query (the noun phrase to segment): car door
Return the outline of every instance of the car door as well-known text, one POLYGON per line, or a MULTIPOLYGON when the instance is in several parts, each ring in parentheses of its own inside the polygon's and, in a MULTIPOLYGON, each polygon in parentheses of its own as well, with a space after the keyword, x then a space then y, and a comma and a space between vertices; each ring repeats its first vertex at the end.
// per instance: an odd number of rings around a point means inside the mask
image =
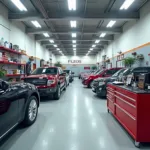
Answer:
MULTIPOLYGON (((0 87, 0 139, 11 129, 17 125, 18 119, 18 107, 17 90, 19 90, 13 87, 11 87, 11 86, 4 90, 5 89, 1 86, 0 87)), ((2 82, 4 81, 0 81, 0 83, 2 86, 2 82)))
POLYGON ((62 75, 63 71, 60 69, 62 68, 58 68, 59 75, 60 87, 61 88, 63 88, 65 81, 64 83, 64 78, 66 78, 62 75))

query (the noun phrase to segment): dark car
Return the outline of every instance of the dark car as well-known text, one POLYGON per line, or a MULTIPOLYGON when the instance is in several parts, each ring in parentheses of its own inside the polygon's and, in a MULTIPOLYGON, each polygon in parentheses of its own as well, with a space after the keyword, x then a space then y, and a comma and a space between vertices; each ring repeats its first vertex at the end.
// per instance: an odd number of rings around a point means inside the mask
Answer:
POLYGON ((74 79, 74 73, 70 70, 62 70, 69 75, 69 82, 72 82, 74 79))
POLYGON ((106 78, 99 78, 94 80, 92 86, 92 91, 98 95, 99 96, 104 96, 105 97, 107 93, 106 91, 106 87, 108 82, 112 82, 116 80, 120 74, 124 72, 125 70, 126 69, 122 69, 118 71, 116 73, 110 77, 106 78))
POLYGON ((66 73, 64 73, 62 69, 58 67, 43 67, 39 68, 35 69, 32 74, 24 78, 24 82, 34 84, 38 89, 40 96, 50 96, 52 95, 55 100, 58 100, 60 98, 61 92, 61 91, 65 90, 67 86, 66 77, 66 73))
POLYGON ((101 70, 95 74, 92 74, 83 80, 82 83, 83 85, 91 88, 94 80, 98 78, 106 78, 111 76, 119 70, 123 68, 112 68, 110 69, 105 69, 101 70))
POLYGON ((37 88, 34 85, 25 83, 16 83, 12 84, 5 82, 7 81, 0 80, 0 140, 10 131, 19 124, 22 123, 27 126, 32 125, 36 120, 38 112, 38 108, 40 103, 40 99, 37 88))

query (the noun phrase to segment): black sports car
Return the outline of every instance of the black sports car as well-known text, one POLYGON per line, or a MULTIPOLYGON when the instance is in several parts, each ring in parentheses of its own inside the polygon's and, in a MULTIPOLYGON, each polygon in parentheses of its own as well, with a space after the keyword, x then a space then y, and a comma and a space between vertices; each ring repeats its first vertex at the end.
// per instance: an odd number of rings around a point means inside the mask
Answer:
POLYGON ((107 78, 99 78, 94 80, 92 86, 92 91, 98 95, 99 96, 105 97, 107 93, 106 87, 108 82, 112 82, 116 80, 120 74, 124 72, 125 70, 126 69, 122 69, 118 71, 112 76, 107 78))
POLYGON ((26 83, 7 83, 6 81, 0 80, 0 140, 10 131, 20 123, 22 123, 27 126, 28 126, 34 123, 37 117, 39 104, 40 104, 40 99, 37 88, 34 85, 26 83))

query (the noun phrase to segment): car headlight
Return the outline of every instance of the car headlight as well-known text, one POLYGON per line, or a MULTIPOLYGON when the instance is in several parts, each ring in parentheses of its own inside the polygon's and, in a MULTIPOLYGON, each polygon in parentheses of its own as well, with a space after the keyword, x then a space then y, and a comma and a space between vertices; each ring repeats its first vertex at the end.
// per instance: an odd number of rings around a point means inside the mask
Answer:
POLYGON ((51 86, 50 85, 55 83, 55 80, 48 80, 47 82, 47 86, 51 86))

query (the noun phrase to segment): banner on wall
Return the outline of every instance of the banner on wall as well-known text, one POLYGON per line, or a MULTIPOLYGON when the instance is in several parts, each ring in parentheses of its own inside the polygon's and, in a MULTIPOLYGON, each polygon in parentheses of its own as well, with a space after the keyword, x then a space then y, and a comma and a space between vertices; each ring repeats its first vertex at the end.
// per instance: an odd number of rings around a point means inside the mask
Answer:
POLYGON ((90 70, 90 67, 84 67, 84 70, 90 70))
POLYGON ((80 60, 68 60, 68 63, 71 64, 81 64, 83 62, 80 60))

